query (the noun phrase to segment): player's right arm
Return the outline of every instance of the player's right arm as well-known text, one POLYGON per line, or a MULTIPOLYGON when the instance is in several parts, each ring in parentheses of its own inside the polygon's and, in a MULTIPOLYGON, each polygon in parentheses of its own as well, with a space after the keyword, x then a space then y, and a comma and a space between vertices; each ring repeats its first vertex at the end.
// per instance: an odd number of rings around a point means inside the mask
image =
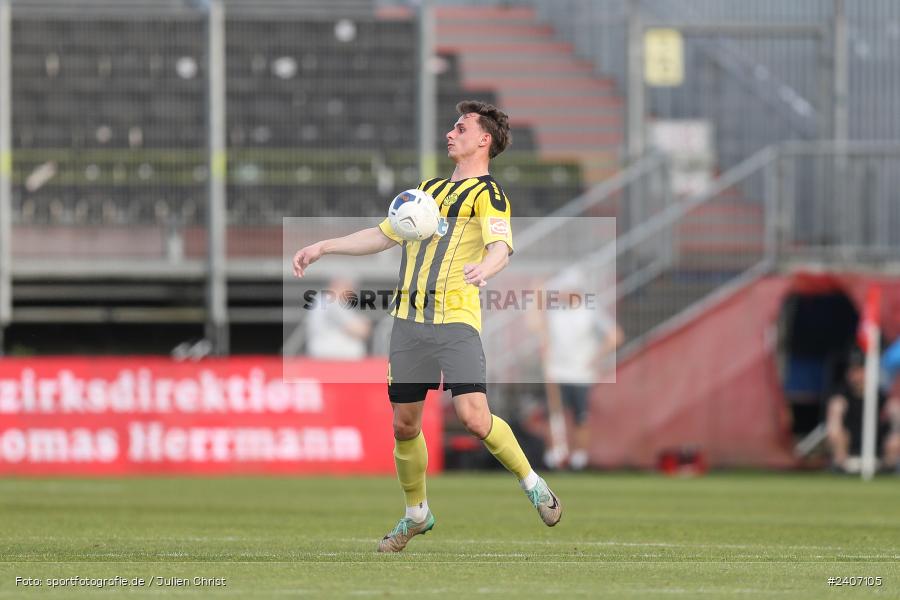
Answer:
POLYGON ((388 249, 399 243, 395 240, 390 238, 378 227, 364 229, 343 237, 324 240, 308 246, 298 251, 295 255, 293 261, 293 269, 295 277, 302 277, 309 265, 328 254, 334 254, 358 256, 374 254, 388 249))

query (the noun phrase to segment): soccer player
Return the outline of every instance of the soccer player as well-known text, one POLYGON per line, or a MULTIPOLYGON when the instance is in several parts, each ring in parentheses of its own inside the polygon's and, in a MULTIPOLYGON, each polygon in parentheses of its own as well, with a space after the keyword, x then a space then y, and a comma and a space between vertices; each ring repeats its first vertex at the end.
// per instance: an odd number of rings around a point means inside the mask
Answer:
POLYGON ((379 543, 379 552, 400 552, 412 537, 430 531, 436 522, 426 499, 427 446, 420 428, 426 391, 439 388, 442 372, 445 389, 450 389, 458 418, 470 433, 480 438, 496 459, 519 479, 520 485, 546 525, 553 526, 561 520, 562 506, 548 486, 533 470, 507 422, 492 414, 487 403, 485 358, 479 332, 481 325, 479 289, 506 266, 513 251, 509 200, 489 172, 489 161, 508 146, 510 139, 508 117, 496 107, 480 101, 462 101, 456 107, 460 117, 446 135, 448 155, 456 165, 449 179, 437 178, 422 182, 418 187, 433 196, 450 225, 445 235, 417 242, 404 241, 385 219, 380 225, 339 238, 321 241, 299 250, 293 258, 294 275, 302 278, 308 266, 326 254, 367 255, 402 244, 399 281, 391 312, 395 319, 391 338, 388 371, 388 394, 392 405, 396 471, 405 496, 406 514, 379 543))

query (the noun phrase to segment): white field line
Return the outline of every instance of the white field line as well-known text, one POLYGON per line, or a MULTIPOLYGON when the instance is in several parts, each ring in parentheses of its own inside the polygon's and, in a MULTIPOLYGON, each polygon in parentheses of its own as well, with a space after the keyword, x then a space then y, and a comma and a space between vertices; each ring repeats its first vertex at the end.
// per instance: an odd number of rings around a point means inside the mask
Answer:
MULTIPOLYGON (((646 554, 639 555, 642 560, 595 557, 586 557, 582 559, 560 560, 546 560, 512 554, 494 554, 489 556, 477 554, 439 553, 425 553, 410 551, 403 555, 414 555, 419 562, 431 564, 473 564, 477 565, 496 564, 677 564, 716 564, 720 565, 733 564, 842 564, 855 565, 896 564, 900 556, 888 557, 883 556, 867 557, 843 557, 839 560, 828 557, 811 557, 817 560, 779 560, 760 555, 744 556, 739 560, 734 559, 674 560, 656 560, 664 557, 658 555, 646 554), (449 557, 458 556, 456 560, 431 560, 433 556, 449 557), (507 560, 513 557, 520 560, 507 560)), ((91 560, 105 557, 104 555, 88 554, 83 561, 0 561, 0 564, 26 565, 31 564, 251 564, 259 565, 278 564, 315 564, 326 565, 349 564, 379 564, 379 560, 372 558, 368 560, 330 560, 312 559, 299 557, 294 560, 268 560, 263 557, 247 556, 248 560, 135 560, 131 561, 113 560, 91 560)), ((347 553, 357 556, 373 556, 377 553, 373 549, 372 553, 347 553)))
MULTIPOLYGON (((735 549, 756 550, 763 549, 786 550, 813 550, 839 552, 847 550, 843 547, 831 546, 797 545, 747 544, 703 543, 638 542, 612 541, 554 540, 511 540, 489 539, 461 539, 453 538, 440 541, 447 543, 474 544, 528 545, 562 545, 574 547, 583 546, 616 547, 638 547, 680 548, 735 549)), ((337 538, 333 541, 353 543, 371 542, 371 538, 337 538)))
MULTIPOLYGON (((867 565, 890 565, 897 567, 900 556, 886 557, 876 556, 871 560, 862 561, 867 557, 814 557, 818 560, 776 560, 760 556, 754 560, 723 559, 719 560, 627 560, 606 557, 563 560, 540 560, 528 556, 526 560, 430 560, 431 557, 463 556, 468 557, 484 555, 434 552, 427 553, 414 551, 404 552, 402 556, 415 557, 417 563, 408 563, 401 559, 396 560, 380 556, 375 550, 369 552, 348 552, 343 554, 369 557, 369 560, 312 560, 299 557, 293 560, 265 560, 263 556, 250 555, 254 560, 222 559, 163 560, 154 559, 132 560, 89 560, 63 561, 41 560, 0 560, 0 566, 5 564, 21 566, 42 565, 107 565, 111 564, 132 565, 150 564, 167 565, 202 565, 237 564, 262 566, 299 564, 310 565, 343 565, 352 564, 414 567, 419 564, 470 564, 486 566, 500 564, 570 564, 574 565, 595 564, 633 564, 686 565, 709 564, 723 565, 738 564, 752 565, 759 564, 777 564, 784 565, 809 564, 845 565, 860 566, 863 562, 867 565)), ((84 554, 84 558, 101 557, 114 558, 117 554, 84 554)), ((513 554, 507 555, 497 553, 492 556, 519 556, 513 554)), ((646 554, 641 556, 652 558, 659 555, 646 554)))
MULTIPOLYGON (((742 544, 726 543, 679 543, 648 541, 644 542, 637 542, 606 540, 595 541, 587 540, 511 540, 483 538, 479 539, 468 539, 450 538, 441 540, 442 543, 472 544, 476 545, 487 544, 533 546, 569 546, 573 547, 584 546, 598 547, 673 548, 728 549, 741 550, 810 550, 834 552, 846 552, 848 548, 837 546, 805 545, 742 544)), ((137 542, 166 540, 173 543, 194 542, 271 542, 271 537, 255 536, 176 536, 167 534, 159 536, 122 536, 114 539, 137 542)), ((71 542, 77 540, 95 540, 92 536, 58 536, 32 535, 30 536, 16 536, 17 540, 37 540, 41 541, 56 540, 71 542)), ((358 544, 367 543, 376 544, 377 538, 333 538, 334 542, 358 544)), ((900 549, 891 548, 887 552, 900 552, 900 549)), ((890 558, 897 558, 893 555, 884 555, 890 558)), ((294 538, 300 541, 304 538, 294 538)))

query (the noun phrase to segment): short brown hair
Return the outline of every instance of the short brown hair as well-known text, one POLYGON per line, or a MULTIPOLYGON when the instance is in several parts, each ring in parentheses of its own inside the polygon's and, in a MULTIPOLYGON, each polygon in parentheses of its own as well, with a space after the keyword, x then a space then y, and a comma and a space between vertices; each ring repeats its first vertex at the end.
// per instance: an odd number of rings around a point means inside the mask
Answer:
POLYGON ((509 128, 508 115, 493 105, 482 101, 474 100, 467 100, 457 103, 456 109, 460 115, 474 113, 479 115, 478 121, 483 130, 491 135, 492 141, 489 151, 489 157, 493 158, 503 152, 511 143, 512 139, 509 128))

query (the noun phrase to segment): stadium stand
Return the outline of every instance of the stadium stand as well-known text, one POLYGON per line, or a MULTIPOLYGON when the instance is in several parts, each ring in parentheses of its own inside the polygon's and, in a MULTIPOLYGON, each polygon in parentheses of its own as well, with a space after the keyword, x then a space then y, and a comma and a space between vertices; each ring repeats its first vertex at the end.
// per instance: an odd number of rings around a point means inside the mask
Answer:
POLYGON ((495 89, 501 105, 509 108, 511 122, 534 133, 536 150, 544 158, 573 160, 581 164, 586 182, 595 183, 606 179, 618 170, 623 134, 623 103, 613 79, 596 75, 591 63, 575 56, 573 45, 559 40, 553 27, 539 21, 534 7, 520 6, 438 6, 436 14, 438 51, 459 55, 463 89, 477 89, 487 86, 495 89))
MULTIPOLYGON (((38 329, 48 324, 85 323, 76 335, 88 340, 95 333, 116 347, 116 333, 86 331, 116 323, 201 323, 206 247, 207 163, 206 26, 200 3, 163 0, 155 3, 121 0, 13 2, 12 69, 14 323, 8 340, 45 339, 38 329)), ((227 233, 229 316, 234 326, 234 351, 276 351, 281 332, 269 331, 266 344, 246 328, 281 321, 282 217, 378 217, 396 192, 419 183, 416 140, 417 27, 410 13, 376 15, 371 0, 305 2, 226 0, 226 142, 228 146, 227 233)), ((584 190, 583 169, 576 160, 542 157, 531 124, 518 122, 513 127, 513 145, 493 166, 519 216, 539 216, 563 204, 584 190)), ((457 53, 443 52, 437 62, 436 143, 443 151, 443 136, 455 119, 455 103, 468 97, 502 104, 502 97, 490 85, 466 86, 457 53)), ((393 285, 394 266, 389 280, 368 282, 374 285, 393 285)), ((451 164, 441 159, 438 169, 445 173, 451 164)), ((59 351, 57 347, 35 346, 36 351, 59 351)), ((127 351, 141 351, 139 342, 127 351)))
MULTIPOLYGON (((16 18, 14 28, 14 107, 17 185, 14 211, 20 224, 148 223, 198 225, 204 220, 205 67, 203 63, 204 23, 189 13, 167 18, 16 18), (32 190, 25 180, 49 160, 57 173, 32 190)), ((415 184, 416 29, 412 20, 375 20, 369 3, 354 1, 332 9, 310 5, 281 17, 250 11, 238 1, 227 4, 234 13, 227 22, 227 139, 231 151, 228 196, 229 222, 234 225, 280 224, 282 216, 377 216, 398 188, 415 184)), ((539 214, 570 199, 582 189, 576 166, 570 161, 536 160, 533 135, 526 127, 513 129, 515 154, 500 165, 510 177, 509 192, 522 215, 539 214)), ((439 81, 438 129, 440 145, 457 101, 466 96, 497 102, 491 90, 462 90, 456 56, 446 55, 439 81)), ((265 4, 271 12, 283 8, 278 2, 265 4)))

